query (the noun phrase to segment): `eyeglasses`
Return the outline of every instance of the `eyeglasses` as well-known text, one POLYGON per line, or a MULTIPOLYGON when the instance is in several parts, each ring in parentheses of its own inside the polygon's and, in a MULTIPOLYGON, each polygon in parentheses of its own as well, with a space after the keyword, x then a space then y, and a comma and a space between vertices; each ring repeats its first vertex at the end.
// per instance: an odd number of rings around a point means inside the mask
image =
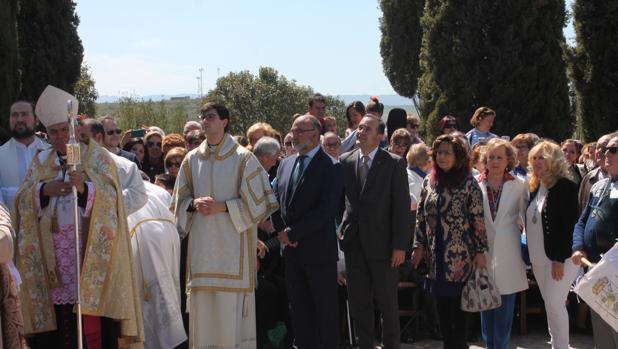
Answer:
POLYGON ((606 152, 609 152, 611 154, 616 154, 618 151, 618 146, 614 146, 610 147, 606 147, 606 152))
POLYGON ((201 120, 204 120, 211 121, 216 119, 220 117, 219 116, 216 112, 210 112, 202 111, 199 116, 201 120))
POLYGON ((420 125, 418 124, 407 124, 407 126, 414 129, 418 129, 420 125))
POLYGON ((301 129, 297 128, 295 129, 291 129, 291 132, 294 134, 299 134, 299 135, 309 132, 316 130, 314 128, 306 129, 301 129))
POLYGON ((292 142, 291 141, 288 141, 284 142, 284 145, 288 147, 291 146, 292 146, 292 142))
POLYGON ((166 168, 171 168, 173 167, 180 168, 181 164, 181 162, 170 162, 166 163, 166 168))
POLYGON ((148 141, 147 143, 147 147, 155 147, 155 146, 160 148, 161 146, 161 142, 154 142, 148 141))
POLYGON ((120 135, 122 132, 122 130, 118 128, 114 130, 107 130, 106 133, 109 137, 110 136, 114 134, 114 133, 118 135, 120 135))

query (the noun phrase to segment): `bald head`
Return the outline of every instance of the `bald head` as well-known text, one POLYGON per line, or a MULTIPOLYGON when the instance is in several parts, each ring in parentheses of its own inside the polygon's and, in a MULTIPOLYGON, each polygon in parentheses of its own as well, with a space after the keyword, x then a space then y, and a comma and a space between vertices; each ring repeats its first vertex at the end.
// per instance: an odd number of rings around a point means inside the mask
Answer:
POLYGON ((314 148, 319 144, 321 126, 317 118, 309 114, 305 114, 295 119, 291 129, 293 137, 293 146, 302 156, 314 148))
POLYGON ((615 134, 608 134, 601 136, 598 140, 595 147, 595 160, 602 170, 606 171, 605 164, 605 154, 606 148, 609 142, 613 137, 611 137, 615 134))

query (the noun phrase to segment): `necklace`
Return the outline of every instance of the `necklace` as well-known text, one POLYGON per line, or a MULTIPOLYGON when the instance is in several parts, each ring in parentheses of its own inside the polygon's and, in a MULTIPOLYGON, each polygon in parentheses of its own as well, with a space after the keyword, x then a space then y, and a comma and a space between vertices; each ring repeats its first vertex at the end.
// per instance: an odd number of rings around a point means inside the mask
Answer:
POLYGON ((489 191, 488 194, 491 194, 491 200, 487 200, 489 201, 492 218, 495 219, 496 217, 499 206, 499 203, 503 187, 504 182, 502 181, 500 184, 498 189, 496 191, 490 184, 489 186, 489 181, 487 182, 489 191))
POLYGON ((535 224, 537 223, 537 214, 539 210, 539 208, 543 205, 544 201, 544 199, 542 203, 539 199, 541 189, 539 186, 539 191, 535 197, 535 206, 534 213, 532 219, 532 223, 535 224))

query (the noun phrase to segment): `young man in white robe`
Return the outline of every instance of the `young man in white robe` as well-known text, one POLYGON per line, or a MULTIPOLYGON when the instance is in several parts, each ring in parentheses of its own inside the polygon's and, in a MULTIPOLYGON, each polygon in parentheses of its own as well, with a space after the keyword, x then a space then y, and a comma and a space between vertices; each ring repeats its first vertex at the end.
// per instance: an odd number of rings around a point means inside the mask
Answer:
POLYGON ((128 217, 128 221, 131 237, 133 256, 133 267, 140 290, 146 349, 158 349, 173 348, 184 342, 187 338, 183 325, 182 316, 180 308, 180 281, 179 277, 180 259, 180 240, 175 223, 175 217, 166 204, 159 199, 160 188, 155 185, 144 181, 148 194, 148 201, 145 206, 128 217))
POLYGON ((189 318, 189 348, 256 348, 255 296, 257 233, 257 223, 277 210, 278 205, 269 183, 267 174, 253 155, 246 149, 238 145, 227 132, 230 121, 229 111, 222 104, 208 103, 201 108, 201 118, 207 138, 200 146, 187 154, 181 166, 174 191, 172 208, 175 213, 179 230, 188 235, 187 282, 186 287, 189 318))

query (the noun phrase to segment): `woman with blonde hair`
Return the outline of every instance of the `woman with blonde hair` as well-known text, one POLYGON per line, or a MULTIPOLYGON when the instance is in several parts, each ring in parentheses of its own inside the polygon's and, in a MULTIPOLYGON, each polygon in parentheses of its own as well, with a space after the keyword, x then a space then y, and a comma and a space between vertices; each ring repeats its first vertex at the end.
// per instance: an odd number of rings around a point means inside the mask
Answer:
POLYGON ((177 176, 183 160, 187 153, 186 149, 183 147, 175 147, 169 150, 165 156, 165 166, 166 172, 175 177, 177 176))
POLYGON ((264 122, 257 122, 252 125, 247 129, 246 136, 249 141, 249 145, 246 149, 252 150, 252 149, 260 138, 264 136, 275 137, 275 131, 273 127, 269 124, 264 122))
POLYGON ((506 140, 499 138, 489 140, 481 157, 485 169, 477 179, 483 195, 484 216, 488 242, 487 268, 501 294, 502 303, 499 308, 481 312, 481 326, 483 339, 487 348, 496 349, 507 349, 510 338, 514 308, 517 293, 528 288, 528 284, 525 267, 520 248, 520 233, 519 222, 525 211, 528 193, 526 184, 524 180, 514 176, 510 173, 517 163, 515 148, 506 140))
POLYGON ((578 268, 571 260, 572 235, 578 216, 578 186, 570 179, 569 165, 559 145, 551 141, 542 140, 529 151, 529 163, 533 169, 529 182, 530 200, 526 213, 526 233, 533 272, 544 301, 552 347, 560 349, 569 347, 569 318, 565 304, 571 283, 575 278, 578 268))

